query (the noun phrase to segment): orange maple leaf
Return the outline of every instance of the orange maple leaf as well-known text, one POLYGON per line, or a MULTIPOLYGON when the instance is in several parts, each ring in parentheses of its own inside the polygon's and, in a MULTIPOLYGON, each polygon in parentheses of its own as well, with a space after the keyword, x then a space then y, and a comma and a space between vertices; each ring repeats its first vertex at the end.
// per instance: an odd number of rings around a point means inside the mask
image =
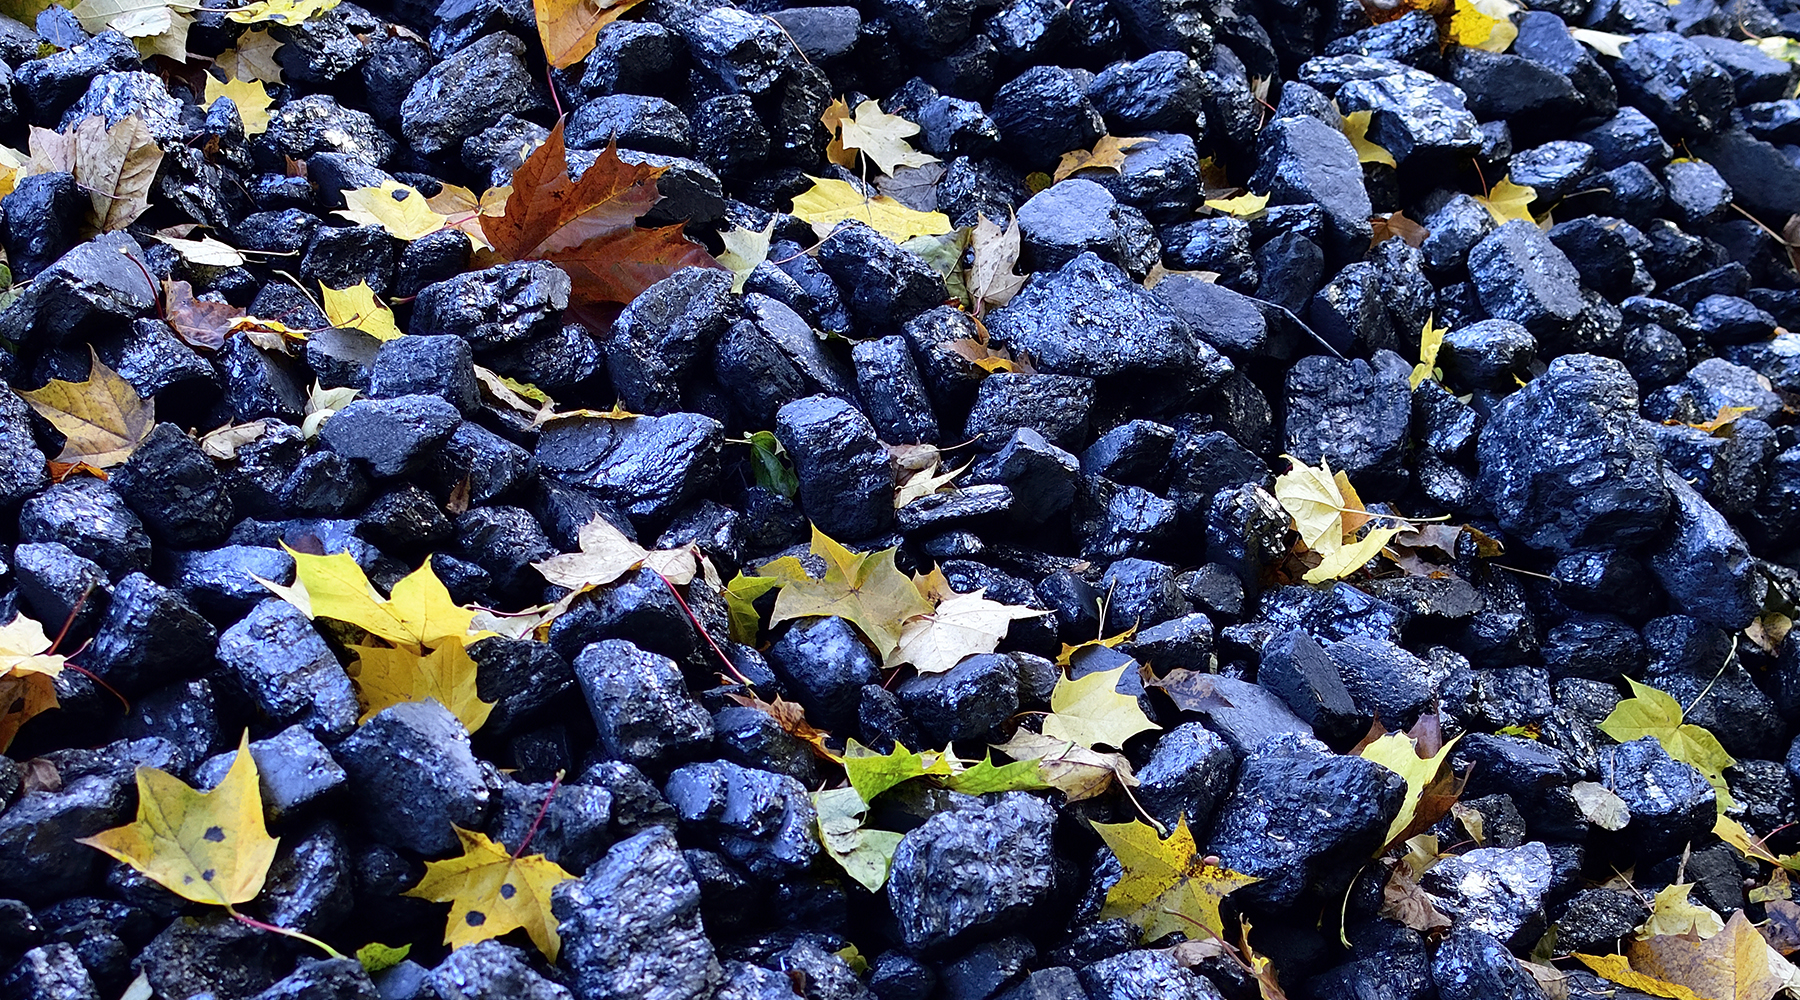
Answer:
POLYGON ((497 254, 507 260, 542 259, 556 264, 571 276, 576 303, 628 303, 645 288, 687 266, 721 267, 703 247, 683 237, 681 225, 640 229, 635 221, 661 199, 655 181, 668 168, 624 162, 613 143, 609 145, 577 181, 568 174, 562 121, 558 121, 546 140, 514 173, 503 216, 481 216, 481 227, 497 254))

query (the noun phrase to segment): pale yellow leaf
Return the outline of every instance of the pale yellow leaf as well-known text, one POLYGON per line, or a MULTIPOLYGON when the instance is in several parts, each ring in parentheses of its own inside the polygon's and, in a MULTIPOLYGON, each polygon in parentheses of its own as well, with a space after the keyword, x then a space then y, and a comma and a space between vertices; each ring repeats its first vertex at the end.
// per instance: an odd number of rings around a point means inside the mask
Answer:
POLYGON ((865 197, 852 185, 842 180, 810 178, 815 182, 812 188, 793 199, 793 215, 812 225, 823 240, 838 223, 848 220, 861 221, 898 243, 916 236, 932 236, 951 232, 954 228, 948 216, 937 212, 918 212, 884 196, 865 197))

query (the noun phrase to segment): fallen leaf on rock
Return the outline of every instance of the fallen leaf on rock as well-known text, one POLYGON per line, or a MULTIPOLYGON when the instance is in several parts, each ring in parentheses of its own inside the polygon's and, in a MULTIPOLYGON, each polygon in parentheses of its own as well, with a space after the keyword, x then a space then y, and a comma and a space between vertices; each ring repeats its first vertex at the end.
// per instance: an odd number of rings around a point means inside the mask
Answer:
POLYGON ((178 280, 164 280, 164 307, 165 319, 180 339, 192 346, 213 352, 221 349, 235 321, 247 315, 245 311, 228 303, 195 298, 190 282, 178 280))
POLYGON ((979 213, 971 237, 971 264, 965 279, 973 304, 973 311, 978 318, 991 309, 1005 305, 1024 285, 1027 277, 1014 273, 1021 253, 1021 232, 1016 217, 1012 217, 1004 229, 979 213))
POLYGON ((221 82, 209 73, 206 77, 203 100, 205 107, 210 108, 220 98, 230 99, 237 108, 243 122, 245 135, 256 135, 266 132, 271 122, 270 108, 273 102, 262 81, 234 78, 228 82, 221 82))
POLYGON ((776 721, 784 731, 806 743, 815 756, 842 764, 843 757, 833 752, 824 741, 832 734, 813 725, 807 720, 804 707, 797 703, 788 701, 776 694, 771 701, 764 701, 752 694, 748 695, 727 691, 725 697, 743 707, 753 708, 768 715, 776 721))
POLYGON ((988 340, 984 329, 978 327, 977 336, 956 338, 938 343, 938 348, 958 355, 985 372, 1005 372, 1031 374, 1036 372, 1023 357, 1017 357, 1008 349, 994 345, 988 340))
POLYGON ((1049 612, 1021 606, 1007 605, 984 598, 985 588, 964 594, 954 594, 940 602, 934 610, 903 625, 895 649, 883 665, 891 667, 910 662, 920 674, 946 672, 967 656, 993 652, 1007 633, 1011 621, 1043 616, 1049 612))
POLYGON ((897 649, 906 621, 933 612, 933 607, 924 599, 911 579, 894 566, 895 548, 857 554, 845 548, 814 526, 811 553, 826 561, 826 574, 816 581, 801 571, 798 579, 792 575, 799 562, 788 556, 758 570, 767 576, 774 566, 782 583, 770 624, 808 616, 835 616, 849 621, 870 641, 885 660, 897 649))
POLYGON ((885 196, 866 197, 855 187, 842 179, 809 177, 814 187, 793 198, 792 214, 810 224, 821 239, 825 239, 838 224, 847 220, 861 221, 898 243, 917 236, 933 236, 951 232, 955 228, 947 216, 939 212, 919 212, 885 196))
POLYGON ((1631 989, 1672 1000, 1721 1000, 1715 997, 1702 997, 1686 987, 1661 980, 1633 969, 1629 959, 1623 955, 1592 955, 1576 953, 1571 956, 1580 961, 1603 978, 1631 989))
POLYGON ((376 942, 371 942, 358 949, 354 956, 368 974, 372 975, 384 971, 397 965, 410 954, 411 943, 395 947, 376 942))
POLYGON ((1020 790, 1025 791, 1051 789, 1057 787, 1046 780, 1043 773, 1044 765, 1040 759, 1019 760, 1002 765, 994 765, 990 755, 978 763, 941 781, 948 790, 969 795, 981 795, 996 792, 1020 790))
POLYGON ((1390 167, 1398 167, 1395 158, 1387 149, 1368 139, 1366 135, 1371 123, 1373 112, 1368 109, 1343 115, 1343 131, 1357 153, 1359 162, 1384 164, 1390 167))
POLYGON ((1721 405, 1713 418, 1702 422, 1685 425, 1715 435, 1732 424, 1744 415, 1755 411, 1756 407, 1750 406, 1735 406, 1721 405))
POLYGON ((1529 205, 1536 199, 1536 191, 1531 187, 1514 183, 1509 176, 1494 185, 1487 196, 1475 196, 1477 201, 1484 206, 1498 224, 1513 220, 1518 220, 1536 224, 1529 211, 1529 205))
POLYGON ((1722 770, 1737 763, 1710 732, 1700 726, 1684 723, 1682 707, 1671 695, 1626 677, 1634 696, 1620 701, 1598 728, 1621 744, 1647 736, 1655 737, 1671 757, 1696 768, 1714 786, 1719 814, 1723 815, 1732 801, 1722 770))
POLYGON ((1786 898, 1763 901, 1767 920, 1760 930, 1771 947, 1785 956, 1800 950, 1800 905, 1786 898))
POLYGON ((549 583, 576 591, 609 585, 639 566, 648 567, 676 585, 685 585, 692 581, 698 570, 697 554, 693 546, 664 550, 645 550, 603 517, 597 515, 578 531, 579 552, 559 554, 532 564, 549 583))
POLYGON ((1371 248, 1390 238, 1399 238, 1410 247, 1419 248, 1430 234, 1430 230, 1409 218, 1401 210, 1371 217, 1372 233, 1371 248))
POLYGON ((1764 861, 1787 871, 1800 871, 1800 853, 1778 856, 1768 849, 1763 840, 1754 837, 1737 821, 1721 812, 1716 819, 1712 832, 1722 841, 1736 848, 1746 857, 1764 861))
POLYGON ((562 69, 582 61, 594 48, 600 30, 637 5, 642 0, 533 0, 535 19, 546 56, 552 67, 562 69))
POLYGON ((1447 35, 1448 40, 1456 44, 1496 53, 1504 53, 1517 37, 1518 31, 1509 18, 1520 8, 1509 0, 1456 0, 1447 35))
POLYGON ((1347 576, 1361 569, 1371 560, 1377 557, 1393 538, 1405 529, 1402 525, 1369 526, 1361 537, 1325 554, 1319 564, 1303 574, 1304 581, 1310 583, 1324 583, 1347 576))
POLYGON ((1121 750, 1130 738, 1138 733, 1161 728, 1146 717, 1136 696, 1118 692, 1115 688, 1127 667, 1122 666, 1112 670, 1092 672, 1072 681, 1066 673, 1060 676, 1050 699, 1051 713, 1043 718, 1041 730, 1045 737, 1071 740, 1090 749, 1102 744, 1121 750))
POLYGON ((1346 516, 1368 518, 1343 472, 1333 473, 1326 458, 1319 467, 1312 467, 1289 455, 1284 455, 1290 462, 1290 469, 1275 479, 1275 495, 1292 520, 1303 544, 1312 551, 1328 552, 1343 546, 1342 537, 1357 526, 1346 522, 1346 516))
POLYGON ((1435 907, 1433 898, 1420 887, 1405 864, 1395 864, 1383 889, 1383 900, 1377 915, 1395 920, 1419 933, 1430 934, 1450 929, 1452 921, 1435 907))
POLYGON ((215 63, 229 79, 256 80, 271 84, 283 83, 281 68, 274 55, 282 44, 266 29, 257 29, 243 32, 239 35, 233 48, 226 49, 215 58, 215 63))
POLYGON ((812 799, 816 814, 821 844, 827 854, 852 878, 871 892, 877 892, 885 882, 895 853, 904 835, 898 833, 867 828, 863 825, 869 806, 852 786, 813 793, 812 799))
POLYGON ((931 267, 943 282, 950 298, 962 309, 972 309, 973 304, 964 276, 963 262, 972 232, 969 227, 959 227, 946 234, 912 237, 900 243, 902 249, 918 257, 931 267))
POLYGON ((354 625, 388 642, 432 649, 452 638, 464 646, 484 636, 480 633, 470 634, 474 611, 455 604, 442 582, 436 576, 429 560, 395 584, 387 599, 379 596, 354 558, 345 552, 321 556, 298 551, 283 545, 297 565, 295 583, 288 587, 265 580, 258 581, 311 618, 323 617, 354 625))
POLYGON ((932 495, 949 486, 955 478, 967 470, 973 462, 968 462, 962 466, 942 472, 941 467, 935 463, 930 467, 910 472, 896 486, 894 497, 894 509, 899 510, 916 500, 932 495))
POLYGON ((1239 923, 1239 941, 1245 964, 1249 966, 1249 972, 1256 983, 1261 1000, 1289 1000, 1279 983, 1278 976, 1271 959, 1257 952, 1250 941, 1251 923, 1247 917, 1241 917, 1239 923))
POLYGON ((635 222, 661 199, 655 182, 668 168, 625 162, 610 142, 578 180, 570 178, 564 139, 564 122, 559 119, 547 138, 514 173, 502 216, 480 215, 481 228, 497 255, 508 261, 535 259, 550 261, 570 275, 573 304, 628 303, 647 287, 686 266, 719 266, 704 248, 683 236, 681 224, 641 229, 635 222))
POLYGON ((255 23, 266 21, 290 26, 296 25, 337 7, 341 0, 257 0, 244 6, 225 13, 226 19, 241 24, 255 23))
POLYGON ((333 212, 360 225, 378 225, 395 238, 410 242, 446 227, 449 219, 431 207, 425 197, 412 187, 390 179, 377 186, 345 190, 341 193, 347 207, 333 212))
POLYGON ((1138 784, 1127 759, 1120 754, 1097 751, 1082 746, 1072 740, 1049 737, 1020 727, 1008 742, 993 746, 1018 762, 1036 761, 1040 780, 1063 793, 1070 803, 1099 796, 1116 782, 1129 788, 1138 784))
POLYGON ((358 658, 348 671, 357 688, 365 709, 357 723, 364 723, 384 709, 400 703, 434 700, 447 709, 461 721, 466 731, 472 734, 484 725, 494 706, 478 697, 476 682, 477 666, 461 642, 446 642, 423 654, 409 647, 349 646, 358 658))
POLYGON ((506 203, 513 189, 510 185, 489 188, 478 196, 468 188, 446 183, 441 185, 439 192, 426 200, 431 210, 445 217, 447 225, 468 235, 473 245, 479 248, 492 249, 483 227, 483 217, 499 217, 504 215, 506 203))
POLYGON ((914 752, 897 742, 892 750, 885 754, 878 753, 855 740, 849 739, 841 761, 850 784, 864 802, 872 803, 880 794, 908 780, 928 775, 948 777, 952 774, 951 758, 944 752, 914 752))
POLYGON ((1571 790, 1575 802, 1587 820, 1604 830, 1615 831, 1623 829, 1630 821, 1631 816, 1627 803, 1615 793, 1603 785, 1593 782, 1583 781, 1575 783, 1571 790))
POLYGON ((306 401, 301 429, 305 440, 314 440, 325 422, 333 415, 360 397, 361 392, 351 385, 327 389, 315 381, 306 401))
POLYGON ((821 118, 827 129, 835 132, 835 139, 828 148, 828 159, 841 166, 855 168, 855 154, 859 152, 873 162, 882 173, 892 175, 901 167, 916 168, 938 162, 936 157, 915 150, 905 139, 920 132, 919 126, 899 116, 882 112, 877 101, 864 99, 851 113, 841 98, 831 104, 821 118))
POLYGON ((247 729, 225 776, 212 791, 199 792, 171 774, 153 767, 136 768, 138 804, 135 822, 78 840, 120 860, 186 900, 229 907, 252 900, 260 893, 279 842, 266 831, 257 767, 250 750, 247 729))
POLYGON ((103 232, 123 229, 146 211, 151 187, 164 155, 143 121, 135 116, 127 116, 111 127, 104 118, 96 116, 82 120, 75 128, 75 174, 77 181, 88 194, 96 226, 103 232))
POLYGON ((551 912, 551 896, 556 885, 575 877, 540 854, 514 858, 503 846, 479 832, 453 827, 465 853, 460 857, 425 863, 426 871, 419 883, 403 895, 451 904, 444 942, 454 950, 522 928, 548 961, 554 963, 561 949, 556 919, 551 912))
POLYGON ((1454 784, 1454 777, 1442 775, 1457 739, 1452 739, 1434 752, 1421 757, 1419 741, 1405 733, 1394 732, 1385 735, 1362 748, 1360 755, 1400 775, 1406 781, 1406 791, 1401 808, 1390 824, 1382 849, 1404 840, 1413 833, 1429 827, 1445 815, 1454 799, 1453 792, 1447 800, 1427 802, 1428 793, 1438 785, 1440 800, 1444 791, 1442 784, 1446 778, 1454 784))
POLYGON ((1141 930, 1140 940, 1151 941, 1178 930, 1191 938, 1225 935, 1220 905, 1227 894, 1259 880, 1208 862, 1200 854, 1184 818, 1166 838, 1160 838, 1155 829, 1146 823, 1090 824, 1120 861, 1125 875, 1109 889, 1100 919, 1123 917, 1141 930))
MULTIPOLYGON (((1791 63, 1800 63, 1800 41, 1785 35, 1773 35, 1760 38, 1747 39, 1742 43, 1752 46, 1765 55, 1791 63)), ((1615 56, 1620 54, 1615 52, 1615 56)))
POLYGON ((1635 36, 1605 32, 1586 28, 1571 27, 1567 31, 1572 38, 1608 57, 1616 59, 1622 57, 1621 46, 1630 40, 1635 36))
POLYGON ((94 35, 110 29, 135 39, 155 36, 171 29, 176 9, 191 10, 197 6, 184 0, 82 0, 69 9, 85 30, 94 35))
POLYGON ((1409 386, 1415 390, 1426 379, 1438 378, 1437 361, 1447 329, 1435 326, 1435 315, 1427 319, 1420 336, 1419 359, 1409 377, 1409 386))
POLYGON ((772 576, 761 576, 738 573, 724 588, 723 596, 726 603, 731 636, 734 641, 748 645, 754 645, 761 626, 761 618, 753 602, 771 590, 781 585, 783 581, 772 576))
POLYGON ((1705 939, 1721 931, 1725 925, 1723 919, 1712 909, 1691 901, 1692 882, 1668 885, 1655 894, 1650 915, 1633 936, 1638 940, 1645 941, 1660 935, 1692 935, 1698 939, 1705 939))
POLYGON ((1742 910, 1734 911, 1721 931, 1701 941, 1688 936, 1659 936, 1632 942, 1627 950, 1632 970, 1687 989, 1700 996, 1720 1000, 1770 1000, 1777 992, 1800 985, 1800 971, 1773 949, 1755 929, 1742 910))
POLYGON ((1233 707, 1232 702, 1217 690, 1218 675, 1176 667, 1150 685, 1163 689, 1181 711, 1203 714, 1220 709, 1233 707))
POLYGON ((938 212, 938 185, 947 171, 940 162, 934 162, 916 167, 900 167, 890 176, 877 175, 872 182, 880 193, 912 209, 923 212, 938 212))
POLYGON ((237 458, 237 449, 260 438, 269 431, 269 421, 258 420, 240 424, 229 424, 216 429, 200 437, 198 442, 204 454, 218 461, 232 461, 237 458))
POLYGON ((242 266, 246 260, 240 251, 218 240, 204 236, 199 241, 156 234, 152 234, 154 238, 175 250, 187 261, 202 265, 220 267, 242 266))
POLYGON ((379 300, 367 282, 363 281, 344 289, 337 289, 321 284, 322 308, 333 327, 357 329, 381 341, 393 340, 403 336, 388 305, 379 300))
POLYGON ((734 276, 732 291, 742 293, 746 280, 754 269, 767 259, 776 220, 772 217, 768 225, 761 231, 735 226, 721 232, 720 236, 725 246, 725 252, 718 257, 718 262, 733 271, 734 276))
POLYGON ((1204 206, 1233 217, 1243 219, 1253 218, 1260 215, 1266 210, 1270 196, 1246 193, 1232 198, 1210 199, 1204 201, 1204 206))
POLYGON ((1151 140, 1146 137, 1119 137, 1104 134, 1090 150, 1075 150, 1063 153, 1052 175, 1052 182, 1059 182, 1082 170, 1103 170, 1121 173, 1128 151, 1151 140))
POLYGON ((58 706, 54 683, 65 662, 65 657, 50 652, 52 645, 41 624, 16 611, 13 618, 6 626, 0 626, 0 753, 6 750, 23 724, 33 717, 58 706))
POLYGON ((155 427, 154 399, 144 400, 132 386, 101 361, 90 345, 90 375, 87 381, 77 383, 53 379, 42 388, 17 393, 66 438, 63 448, 50 463, 53 473, 80 465, 99 470, 123 464, 155 427))

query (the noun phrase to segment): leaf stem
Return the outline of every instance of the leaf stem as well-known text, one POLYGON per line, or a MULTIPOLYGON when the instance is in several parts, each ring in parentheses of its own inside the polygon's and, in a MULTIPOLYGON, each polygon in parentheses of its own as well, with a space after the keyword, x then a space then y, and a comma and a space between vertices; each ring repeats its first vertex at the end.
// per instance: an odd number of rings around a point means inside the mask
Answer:
POLYGON ((537 814, 517 849, 513 853, 512 858, 516 860, 523 856, 545 817, 559 786, 564 773, 560 770, 554 774, 550 789, 545 796, 537 814))
POLYGON ((651 571, 660 578, 678 604, 710 648, 718 657, 732 677, 749 689, 754 690, 754 684, 743 675, 721 649, 680 593, 676 586, 663 574, 653 569, 651 571))
POLYGON ((225 909, 233 918, 250 927, 303 941, 322 950, 332 959, 343 959, 347 957, 319 939, 300 931, 261 921, 244 914, 237 910, 230 904, 226 904, 225 909))

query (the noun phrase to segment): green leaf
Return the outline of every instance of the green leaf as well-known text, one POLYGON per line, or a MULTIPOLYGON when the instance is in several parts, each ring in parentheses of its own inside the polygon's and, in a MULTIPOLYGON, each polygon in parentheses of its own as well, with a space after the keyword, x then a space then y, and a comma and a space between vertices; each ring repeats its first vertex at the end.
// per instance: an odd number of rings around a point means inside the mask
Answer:
POLYGON ((754 645, 760 628, 761 619, 752 602, 780 584, 781 580, 772 576, 748 576, 740 572, 724 588, 731 637, 734 641, 747 645, 754 645))
POLYGON ((798 488, 797 476, 787 460, 785 450, 771 431, 764 430, 751 433, 747 438, 752 449, 752 470, 757 485, 777 492, 790 499, 796 496, 798 488))
POLYGON ((827 854, 852 878, 872 892, 878 891, 885 882, 893 856, 902 838, 900 833, 865 828, 862 824, 869 807, 854 787, 847 787, 814 793, 812 798, 817 814, 821 842, 827 854))
POLYGON ((1600 730, 1622 744, 1648 736, 1656 738, 1671 757, 1696 768, 1715 787, 1718 813, 1722 816, 1733 802, 1722 771, 1736 763, 1711 733, 1702 727, 1685 723, 1682 706, 1669 694, 1627 678, 1635 697, 1622 700, 1599 726, 1600 730))
POLYGON ((366 972, 372 975, 393 967, 406 958, 410 952, 411 943, 395 947, 376 942, 370 942, 357 950, 355 956, 366 972))
POLYGON ((1056 787, 1044 779, 1042 763, 1036 759, 1028 759, 997 766, 992 762, 991 755, 977 764, 944 780, 944 786, 949 790, 965 794, 975 795, 1016 790, 1027 791, 1050 789, 1056 787))
POLYGON ((961 227, 948 234, 912 237, 901 243, 901 248, 921 258, 944 280, 947 291, 967 308, 972 308, 971 294, 963 275, 962 260, 971 239, 972 230, 968 227, 961 227))
POLYGON ((889 754, 880 754, 850 738, 844 753, 843 765, 850 783, 864 802, 871 802, 881 793, 910 779, 930 774, 948 777, 951 773, 950 761, 944 753, 914 753, 898 742, 889 754))

